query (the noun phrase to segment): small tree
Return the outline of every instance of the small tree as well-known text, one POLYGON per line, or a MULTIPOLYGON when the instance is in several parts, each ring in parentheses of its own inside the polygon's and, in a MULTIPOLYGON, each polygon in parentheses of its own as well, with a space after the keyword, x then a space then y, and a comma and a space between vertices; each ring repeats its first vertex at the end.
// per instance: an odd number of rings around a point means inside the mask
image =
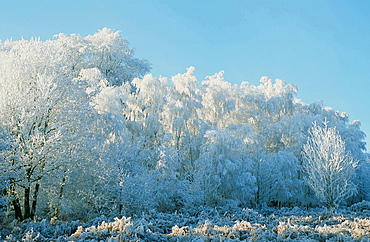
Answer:
POLYGON ((356 188, 351 181, 353 177, 357 164, 353 159, 350 153, 346 151, 345 144, 335 127, 329 128, 328 123, 325 119, 323 126, 319 126, 316 122, 313 123, 307 143, 303 147, 303 155, 305 159, 303 165, 304 169, 308 176, 307 181, 309 185, 313 190, 320 201, 324 203, 324 205, 332 209, 336 207, 343 201, 354 194, 356 192, 356 188))

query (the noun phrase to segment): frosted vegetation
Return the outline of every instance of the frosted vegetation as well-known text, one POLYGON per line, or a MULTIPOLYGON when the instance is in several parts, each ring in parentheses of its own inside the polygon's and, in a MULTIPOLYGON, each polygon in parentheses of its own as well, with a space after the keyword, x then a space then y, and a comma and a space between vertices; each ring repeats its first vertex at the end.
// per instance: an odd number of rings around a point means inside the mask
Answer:
POLYGON ((2 241, 58 241, 62 242, 73 241, 178 241, 304 241, 368 241, 370 236, 370 202, 362 202, 345 209, 340 208, 334 213, 329 213, 326 209, 318 208, 302 209, 297 207, 275 209, 267 207, 259 209, 253 209, 225 206, 212 208, 203 206, 178 210, 172 213, 164 213, 153 211, 133 217, 122 216, 118 217, 109 217, 103 216, 97 217, 85 223, 81 221, 59 221, 54 218, 50 220, 44 219, 38 222, 30 221, 21 222, 13 221, 10 225, 5 225, 0 234, 2 241))
POLYGON ((150 74, 150 64, 145 60, 135 58, 126 40, 117 32, 104 28, 97 33, 87 36, 58 34, 52 40, 42 41, 38 39, 14 41, 10 40, 0 44, 0 238, 7 241, 52 239, 60 241, 97 240, 117 241, 132 240, 187 240, 211 239, 290 240, 354 240, 369 237, 369 184, 370 168, 364 140, 365 136, 358 121, 349 122, 348 114, 325 107, 321 101, 307 104, 296 98, 297 88, 278 79, 274 81, 263 76, 258 87, 245 82, 235 86, 225 80, 222 71, 199 81, 194 74, 195 68, 190 66, 185 73, 170 77, 155 77, 150 74))

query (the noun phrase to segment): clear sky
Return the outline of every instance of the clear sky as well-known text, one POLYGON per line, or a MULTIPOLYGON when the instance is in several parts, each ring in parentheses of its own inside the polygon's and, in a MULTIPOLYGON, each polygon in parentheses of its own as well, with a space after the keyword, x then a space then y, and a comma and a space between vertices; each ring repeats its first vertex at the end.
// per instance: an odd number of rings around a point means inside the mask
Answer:
POLYGON ((349 113, 351 120, 360 120, 364 131, 370 136, 370 1, 366 0, 256 0, 250 1, 222 0, 100 0, 0 0, 0 40, 40 37, 43 41, 59 33, 89 35, 104 27, 122 31, 122 35, 128 38, 131 48, 135 48, 136 57, 148 59, 152 64, 152 73, 156 76, 169 76, 185 72, 187 67, 192 66, 196 67, 196 74, 200 80, 224 69, 226 80, 239 85, 244 80, 258 86, 260 76, 268 76, 273 79, 279 78, 298 87, 298 98, 307 103, 323 100, 326 106, 349 113))

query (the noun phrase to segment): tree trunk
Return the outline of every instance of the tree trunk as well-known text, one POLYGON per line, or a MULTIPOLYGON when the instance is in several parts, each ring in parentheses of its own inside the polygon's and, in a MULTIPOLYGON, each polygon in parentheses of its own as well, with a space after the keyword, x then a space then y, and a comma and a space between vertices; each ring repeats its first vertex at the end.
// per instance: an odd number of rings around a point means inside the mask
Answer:
MULTIPOLYGON (((63 196, 63 194, 66 178, 66 176, 63 176, 62 182, 60 187, 59 194, 59 198, 60 200, 63 196)), ((59 217, 59 204, 57 204, 57 206, 54 211, 54 214, 52 214, 56 217, 59 217)))
POLYGON ((24 218, 22 219, 25 219, 30 218, 31 214, 30 207, 30 186, 27 186, 24 190, 24 218))
POLYGON ((15 186, 14 183, 12 183, 14 179, 10 179, 11 186, 10 184, 9 190, 10 196, 12 199, 11 203, 13 207, 15 215, 15 219, 19 220, 23 220, 22 212, 20 203, 19 199, 16 194, 15 190, 15 186))
POLYGON ((32 198, 32 205, 30 214, 30 218, 33 219, 35 215, 36 211, 37 203, 37 199, 40 186, 41 185, 37 182, 35 186, 35 190, 32 198))
POLYGON ((22 221, 23 220, 22 211, 19 199, 18 198, 14 198, 12 201, 12 204, 14 209, 15 215, 15 219, 22 221))
POLYGON ((22 221, 23 219, 20 203, 19 199, 17 198, 16 198, 12 200, 12 204, 14 209, 15 215, 15 219, 22 221))

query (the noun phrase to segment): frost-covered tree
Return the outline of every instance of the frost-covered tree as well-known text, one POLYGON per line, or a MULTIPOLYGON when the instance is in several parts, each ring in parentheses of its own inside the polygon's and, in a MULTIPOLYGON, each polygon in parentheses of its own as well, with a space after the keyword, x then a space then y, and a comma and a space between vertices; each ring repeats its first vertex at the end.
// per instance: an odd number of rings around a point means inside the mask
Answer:
POLYGON ((172 77, 168 93, 166 97, 161 120, 162 124, 169 136, 169 144, 176 154, 176 156, 181 166, 179 173, 179 177, 191 180, 192 175, 191 168, 194 162, 199 156, 199 149, 202 139, 202 134, 205 125, 204 121, 200 119, 199 115, 202 109, 201 100, 201 96, 198 92, 198 79, 194 74, 195 68, 190 66, 185 74, 178 74, 172 77))
MULTIPOLYGON (((101 90, 101 85, 112 86, 129 82, 135 77, 140 77, 149 70, 149 64, 145 61, 134 58, 131 51, 127 47, 127 41, 120 37, 119 33, 105 28, 97 33, 86 37, 75 35, 68 36, 61 34, 54 40, 42 41, 38 39, 15 41, 10 40, 0 44, 0 124, 11 138, 14 144, 13 154, 11 162, 11 171, 17 174, 16 178, 9 180, 8 193, 17 219, 33 218, 38 207, 53 203, 50 199, 57 197, 65 197, 68 181, 76 181, 70 178, 71 171, 77 171, 79 166, 81 172, 76 174, 91 174, 90 179, 99 179, 99 174, 96 170, 105 170, 94 166, 100 155, 97 153, 100 136, 109 134, 99 132, 99 116, 90 104, 101 90), (92 68, 98 71, 84 71, 88 68, 92 68)), ((94 184, 84 177, 83 185, 94 184)))
POLYGON ((299 178, 299 173, 301 169, 298 159, 290 153, 283 151, 279 151, 278 153, 274 153, 267 155, 259 162, 258 169, 258 196, 261 202, 265 202, 268 204, 275 204, 279 206, 284 205, 290 205, 299 204, 302 199, 302 182, 299 178))
POLYGON ((97 68, 107 79, 110 86, 119 85, 124 82, 130 82, 133 78, 142 77, 150 71, 150 65, 148 61, 139 59, 134 57, 134 51, 128 47, 128 40, 122 37, 119 31, 114 31, 108 28, 103 28, 96 33, 85 37, 75 34, 67 35, 62 33, 54 36, 56 39, 52 41, 57 51, 62 52, 65 57, 68 64, 68 71, 75 77, 77 77, 82 69, 97 68))
POLYGON ((194 170, 194 186, 200 193, 201 202, 208 205, 224 205, 228 200, 243 205, 250 204, 254 197, 257 190, 256 181, 255 177, 252 175, 253 171, 251 161, 245 153, 246 149, 245 144, 240 139, 236 138, 232 131, 220 131, 210 130, 206 132, 204 142, 201 148, 201 153, 199 159, 195 161, 194 170))
POLYGON ((233 96, 234 92, 231 83, 227 82, 223 77, 224 71, 220 71, 212 76, 208 76, 206 80, 202 82, 202 89, 201 87, 200 92, 203 108, 202 106, 201 116, 205 122, 213 128, 217 128, 219 129, 224 128, 233 123, 234 120, 231 119, 233 110, 235 112, 235 100, 233 96))
POLYGON ((17 173, 17 178, 11 179, 9 188, 12 195, 12 203, 14 206, 16 217, 20 219, 32 218, 35 214, 40 188, 40 181, 45 175, 49 171, 54 169, 58 166, 57 162, 52 162, 52 145, 57 143, 60 129, 56 122, 54 114, 59 102, 57 87, 56 83, 63 80, 62 75, 56 70, 61 66, 53 61, 49 61, 50 56, 44 53, 50 53, 52 48, 49 43, 43 44, 42 42, 33 40, 29 42, 23 41, 12 43, 6 43, 1 46, 0 59, 0 71, 1 75, 0 80, 0 110, 1 124, 14 141, 13 158, 11 162, 11 171, 17 173), (19 200, 20 196, 23 201, 23 213, 18 210, 21 206, 19 200), (21 187, 23 195, 18 194, 21 187))
POLYGON ((326 119, 321 127, 315 122, 310 131, 310 135, 307 142, 303 147, 303 155, 305 159, 303 165, 304 169, 308 176, 307 178, 307 182, 315 193, 318 198, 322 201, 324 205, 332 209, 336 207, 346 199, 356 193, 356 188, 352 181, 357 164, 357 161, 354 161, 351 155, 346 149, 345 143, 342 139, 335 127, 329 127, 326 119))
POLYGON ((354 182, 357 186, 357 194, 351 198, 351 202, 360 202, 364 200, 368 200, 370 193, 370 187, 368 182, 367 182, 370 178, 370 165, 366 149, 364 140, 366 135, 360 128, 361 124, 359 120, 355 120, 347 125, 340 125, 337 129, 346 145, 346 149, 350 152, 354 160, 358 161, 358 166, 355 173, 354 178, 354 182))

